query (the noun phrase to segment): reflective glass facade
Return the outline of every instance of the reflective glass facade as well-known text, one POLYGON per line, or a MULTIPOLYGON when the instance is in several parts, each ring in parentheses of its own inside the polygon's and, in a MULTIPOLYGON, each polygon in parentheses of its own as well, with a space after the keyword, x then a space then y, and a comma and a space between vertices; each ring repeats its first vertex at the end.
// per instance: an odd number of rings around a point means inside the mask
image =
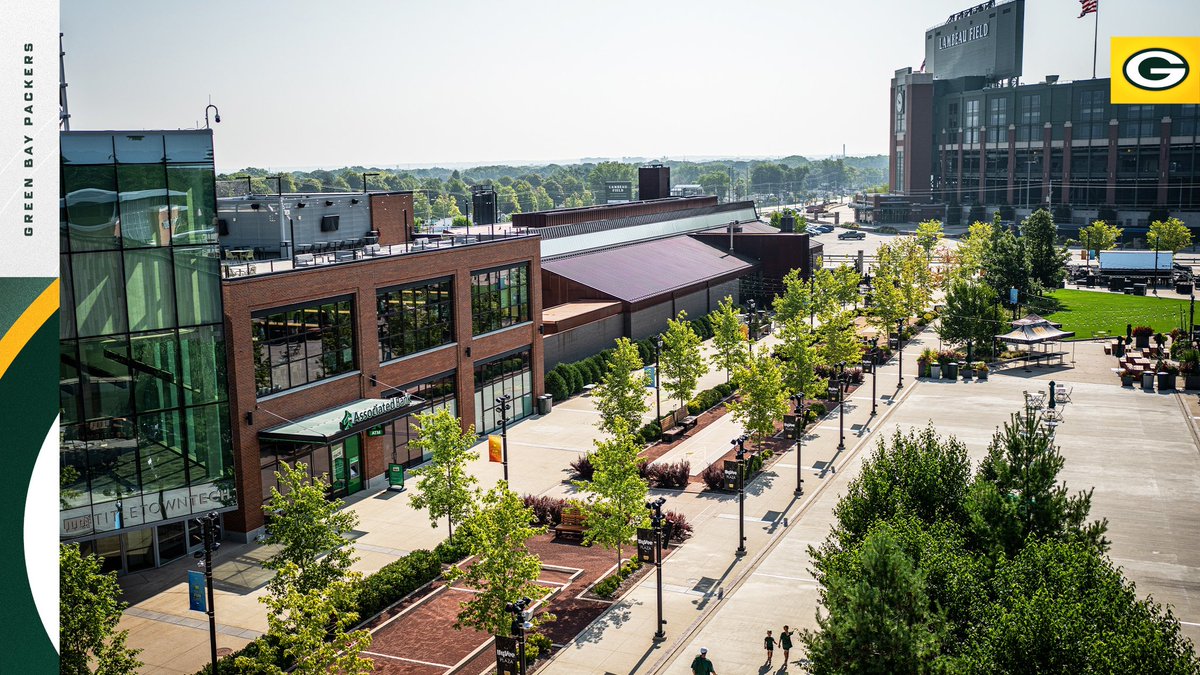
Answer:
POLYGON ((508 327, 530 320, 529 275, 529 266, 527 262, 512 266, 482 271, 472 272, 472 286, 471 293, 473 334, 478 335, 508 327))
POLYGON ((399 396, 407 392, 426 402, 424 407, 394 422, 383 425, 383 444, 385 461, 403 464, 407 467, 416 467, 431 458, 409 443, 416 438, 418 432, 417 415, 436 412, 445 408, 452 416, 458 417, 456 390, 456 376, 453 371, 415 384, 409 385, 394 393, 385 393, 385 397, 399 396))
POLYGON ((212 139, 208 130, 156 133, 62 133, 60 401, 61 538, 98 540, 89 547, 121 555, 104 559, 111 568, 131 570, 158 564, 186 552, 185 525, 166 525, 190 516, 235 506, 217 239, 212 139))
POLYGON ((533 398, 532 375, 530 361, 531 355, 528 350, 518 352, 499 356, 484 362, 476 363, 474 368, 475 390, 475 430, 477 434, 485 434, 500 428, 499 416, 495 409, 495 399, 506 393, 512 397, 508 414, 509 422, 525 418, 533 413, 533 398))
POLYGON ((260 397, 315 382, 354 370, 353 299, 348 296, 294 306, 257 312, 252 316, 252 335, 257 393, 260 397))
POLYGON ((377 291, 377 308, 380 361, 384 362, 454 342, 454 335, 452 279, 430 281, 377 291))

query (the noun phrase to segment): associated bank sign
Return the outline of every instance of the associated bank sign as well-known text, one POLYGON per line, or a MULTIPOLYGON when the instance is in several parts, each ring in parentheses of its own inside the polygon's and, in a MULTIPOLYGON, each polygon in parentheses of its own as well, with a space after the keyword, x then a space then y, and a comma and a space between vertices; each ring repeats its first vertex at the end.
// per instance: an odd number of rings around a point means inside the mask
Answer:
POLYGON ((987 37, 990 31, 989 22, 985 22, 961 31, 956 31, 939 37, 938 49, 944 49, 987 37))
POLYGON ((411 395, 406 393, 402 396, 388 399, 361 410, 346 410, 340 422, 340 429, 345 430, 374 418, 408 406, 411 402, 411 395))

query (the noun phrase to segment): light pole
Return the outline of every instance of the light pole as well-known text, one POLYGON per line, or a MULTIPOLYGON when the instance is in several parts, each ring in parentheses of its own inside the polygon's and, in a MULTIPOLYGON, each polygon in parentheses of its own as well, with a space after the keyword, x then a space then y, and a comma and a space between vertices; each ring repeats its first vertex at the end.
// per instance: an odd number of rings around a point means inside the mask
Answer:
POLYGON ((735 555, 739 557, 746 555, 744 528, 744 505, 745 493, 744 489, 745 479, 745 473, 744 469, 745 459, 745 451, 744 444, 748 437, 743 434, 730 442, 738 447, 735 456, 738 466, 739 529, 739 540, 735 555))
POLYGON ((654 635, 654 641, 660 641, 665 639, 663 612, 662 546, 662 526, 664 518, 661 507, 665 504, 665 497, 660 496, 657 500, 646 502, 646 507, 652 511, 651 521, 655 534, 655 558, 657 582, 657 629, 654 635))
POLYGON ((379 176, 379 173, 374 173, 362 172, 363 188, 363 192, 366 193, 368 192, 367 181, 368 177, 373 176, 379 176))
POLYGON ((842 361, 837 364, 838 370, 838 395, 839 417, 839 431, 840 437, 837 449, 839 453, 845 450, 844 439, 844 406, 845 378, 844 374, 846 363, 842 361))
POLYGON ((904 322, 903 319, 898 322, 897 329, 897 345, 899 353, 898 360, 898 383, 897 388, 898 390, 903 388, 903 372, 902 368, 903 362, 903 341, 902 330, 904 322))
POLYGON ((661 350, 663 342, 662 335, 660 334, 655 336, 654 340, 655 350, 655 381, 656 403, 656 423, 659 427, 660 432, 659 437, 660 441, 663 437, 661 406, 660 384, 662 376, 660 362, 661 350))
POLYGON ((506 603, 505 610, 513 615, 510 633, 517 639, 518 651, 518 673, 522 675, 526 674, 525 641, 525 631, 533 625, 529 622, 530 615, 527 608, 533 601, 527 597, 515 602, 506 603))
POLYGON ((1158 255, 1159 239, 1156 235, 1155 240, 1154 249, 1155 253, 1154 262, 1154 272, 1151 281, 1154 287, 1153 291, 1154 295, 1158 296, 1158 275, 1159 271, 1158 266, 1158 255))
POLYGON ((205 516, 195 519, 202 528, 204 548, 202 552, 198 551, 194 554, 195 558, 203 558, 207 591, 207 604, 206 613, 209 619, 211 670, 213 674, 217 673, 217 649, 212 566, 212 554, 219 547, 221 542, 217 541, 219 529, 217 524, 219 519, 217 512, 213 511, 205 516))
POLYGON ((747 301, 748 313, 748 322, 750 337, 750 342, 753 342, 756 338, 756 324, 755 320, 756 316, 756 302, 753 298, 747 301))
POLYGON ((872 375, 872 408, 870 414, 872 418, 877 415, 876 400, 876 386, 878 374, 877 367, 877 360, 878 345, 873 345, 869 352, 869 371, 872 375))
POLYGON ((797 444, 797 469, 796 474, 797 482, 797 486, 794 492, 795 496, 799 497, 803 495, 803 470, 802 451, 804 431, 806 424, 806 417, 807 411, 805 405, 803 394, 795 394, 790 397, 795 407, 794 411, 798 414, 796 426, 797 444))
POLYGON ((508 472, 508 464, 507 441, 506 431, 507 423, 507 412, 511 407, 510 402, 513 396, 506 394, 495 399, 496 403, 495 410, 500 416, 500 420, 502 432, 502 455, 503 477, 506 482, 509 480, 508 472))
POLYGON ((206 129, 210 128, 210 124, 209 119, 208 112, 210 108, 214 111, 214 115, 215 117, 213 121, 216 123, 220 123, 221 121, 219 113, 219 109, 214 105, 210 103, 206 106, 205 111, 205 115, 206 129))

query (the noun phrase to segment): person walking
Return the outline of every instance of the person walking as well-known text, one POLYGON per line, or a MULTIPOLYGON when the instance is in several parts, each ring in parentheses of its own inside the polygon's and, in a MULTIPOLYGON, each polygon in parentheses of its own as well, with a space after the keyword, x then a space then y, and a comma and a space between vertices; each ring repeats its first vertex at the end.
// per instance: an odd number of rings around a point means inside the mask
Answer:
POLYGON ((772 630, 767 630, 766 636, 764 639, 764 645, 767 654, 766 665, 771 665, 772 663, 773 651, 776 641, 772 634, 772 630))
POLYGON ((693 675, 716 675, 716 672, 711 661, 707 657, 708 648, 701 648, 700 653, 696 656, 691 664, 691 668, 693 675))
POLYGON ((788 625, 785 625, 782 630, 779 639, 780 646, 783 651, 784 662, 783 667, 786 670, 789 659, 789 652, 792 647, 792 636, 794 631, 790 630, 788 625))

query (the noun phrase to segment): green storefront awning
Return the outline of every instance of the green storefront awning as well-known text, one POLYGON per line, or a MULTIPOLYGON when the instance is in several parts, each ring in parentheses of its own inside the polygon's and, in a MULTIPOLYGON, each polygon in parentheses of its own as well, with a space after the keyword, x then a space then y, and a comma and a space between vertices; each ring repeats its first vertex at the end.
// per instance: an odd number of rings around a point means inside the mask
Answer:
POLYGON ((259 436, 260 440, 321 444, 333 443, 377 426, 406 416, 424 406, 426 401, 407 394, 399 397, 384 399, 362 399, 331 409, 260 431, 259 436))

